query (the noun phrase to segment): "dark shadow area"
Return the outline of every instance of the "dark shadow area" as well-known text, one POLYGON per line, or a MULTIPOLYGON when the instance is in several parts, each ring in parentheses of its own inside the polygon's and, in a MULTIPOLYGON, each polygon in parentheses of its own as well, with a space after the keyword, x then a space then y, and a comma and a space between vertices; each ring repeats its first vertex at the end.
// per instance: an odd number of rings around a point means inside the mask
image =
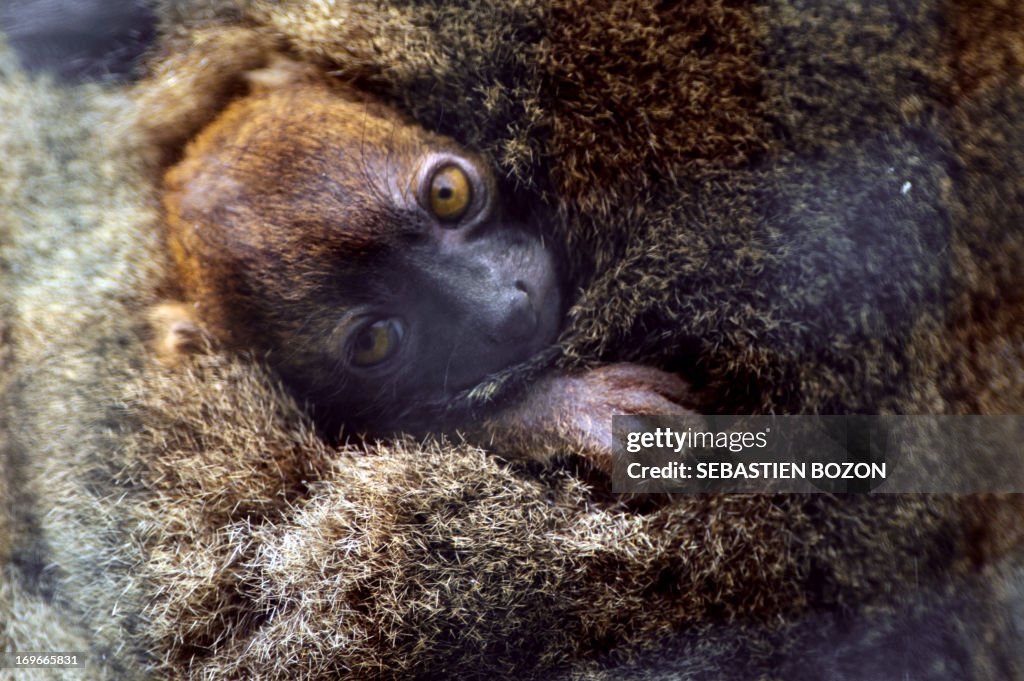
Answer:
POLYGON ((139 0, 20 0, 0 4, 0 26, 24 67, 31 72, 52 72, 64 80, 73 82, 126 80, 135 76, 138 59, 155 37, 155 16, 148 4, 139 0))

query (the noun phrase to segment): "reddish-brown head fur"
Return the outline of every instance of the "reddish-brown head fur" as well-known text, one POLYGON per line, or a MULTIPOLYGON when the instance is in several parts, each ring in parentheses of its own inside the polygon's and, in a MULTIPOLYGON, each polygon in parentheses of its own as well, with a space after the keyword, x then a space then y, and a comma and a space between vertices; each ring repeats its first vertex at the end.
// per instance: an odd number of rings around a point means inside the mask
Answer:
POLYGON ((316 82, 299 82, 250 95, 233 103, 189 145, 182 161, 167 172, 165 204, 169 241, 186 294, 199 304, 202 319, 217 336, 230 341, 239 327, 233 318, 250 306, 254 274, 264 286, 290 289, 297 281, 279 282, 277 277, 300 270, 316 277, 318 265, 328 258, 335 265, 370 259, 382 245, 401 238, 401 225, 391 218, 391 199, 409 200, 411 178, 402 172, 411 160, 423 156, 428 148, 444 147, 446 141, 400 119, 393 111, 354 93, 316 82), (382 188, 395 194, 382 202, 382 188))
POLYGON ((257 72, 255 92, 232 103, 188 145, 181 161, 166 173, 164 201, 169 242, 185 297, 194 304, 199 323, 227 345, 264 355, 302 395, 344 421, 400 421, 423 403, 441 403, 493 372, 525 359, 555 338, 562 308, 552 260, 532 226, 508 218, 487 165, 449 140, 429 133, 378 102, 302 72, 289 79, 278 68, 257 72), (467 199, 452 215, 445 211, 456 195, 467 199), (366 418, 351 414, 352 409, 368 412, 366 418))

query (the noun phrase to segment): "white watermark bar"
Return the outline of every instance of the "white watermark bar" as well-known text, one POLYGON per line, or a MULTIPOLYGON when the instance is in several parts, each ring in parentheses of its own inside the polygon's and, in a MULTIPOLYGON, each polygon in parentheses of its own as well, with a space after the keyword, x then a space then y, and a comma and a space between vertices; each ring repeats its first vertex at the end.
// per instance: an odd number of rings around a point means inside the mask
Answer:
POLYGON ((621 493, 765 493, 788 492, 813 493, 1024 493, 1024 416, 694 416, 613 416, 613 491, 621 493))
POLYGON ((81 652, 25 651, 27 652, 0 652, 0 669, 37 668, 79 668, 85 666, 86 656, 81 652))

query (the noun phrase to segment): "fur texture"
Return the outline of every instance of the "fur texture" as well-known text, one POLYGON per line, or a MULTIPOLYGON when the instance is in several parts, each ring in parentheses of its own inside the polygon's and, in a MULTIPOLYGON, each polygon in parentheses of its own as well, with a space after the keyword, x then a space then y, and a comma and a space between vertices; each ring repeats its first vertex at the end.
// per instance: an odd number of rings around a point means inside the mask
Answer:
MULTIPOLYGON (((244 71, 280 46, 394 102, 421 123, 489 156, 516 191, 548 215, 552 237, 566 241, 579 297, 559 347, 564 366, 633 359, 679 371, 693 383, 708 411, 1002 413, 1024 410, 1024 297, 1022 12, 1010 3, 823 3, 702 1, 666 8, 652 2, 587 3, 512 1, 486 4, 253 2, 222 12, 217 3, 169 3, 164 51, 137 91, 60 88, 23 77, 5 56, 0 87, 4 201, 0 203, 3 499, 0 598, 3 644, 11 649, 89 649, 95 678, 485 678, 1024 678, 1019 499, 978 497, 708 496, 622 502, 572 469, 508 462, 467 444, 397 442, 364 451, 324 448, 297 407, 255 361, 213 353, 184 368, 160 365, 147 344, 145 312, 157 299, 167 266, 149 165, 203 123, 181 125, 180 94, 221 93, 220 78, 184 48, 205 40, 228 46, 244 71)), ((502 394, 512 382, 466 396, 473 405, 502 394)))

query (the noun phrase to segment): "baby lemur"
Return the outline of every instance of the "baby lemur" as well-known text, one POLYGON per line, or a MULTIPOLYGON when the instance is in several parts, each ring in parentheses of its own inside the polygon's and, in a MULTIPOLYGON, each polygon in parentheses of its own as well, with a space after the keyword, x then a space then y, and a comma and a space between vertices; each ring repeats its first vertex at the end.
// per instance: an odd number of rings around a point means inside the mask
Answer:
MULTIPOLYGON (((310 408, 321 426, 377 432, 407 429, 416 414, 480 382, 485 376, 525 359, 554 342, 562 319, 563 303, 553 254, 527 213, 518 214, 502 201, 488 164, 448 139, 428 132, 372 99, 308 74, 290 78, 283 69, 259 71, 254 92, 233 102, 189 144, 182 159, 166 173, 164 200, 168 240, 182 292, 190 305, 162 309, 165 332, 185 338, 190 324, 230 348, 251 351, 264 358, 310 408)), ((589 374, 542 379, 524 403, 512 406, 501 430, 533 439, 547 430, 585 449, 606 449, 612 412, 675 409, 682 383, 652 369, 621 365, 589 374)), ((163 344, 171 353, 184 347, 183 342, 163 344)))

